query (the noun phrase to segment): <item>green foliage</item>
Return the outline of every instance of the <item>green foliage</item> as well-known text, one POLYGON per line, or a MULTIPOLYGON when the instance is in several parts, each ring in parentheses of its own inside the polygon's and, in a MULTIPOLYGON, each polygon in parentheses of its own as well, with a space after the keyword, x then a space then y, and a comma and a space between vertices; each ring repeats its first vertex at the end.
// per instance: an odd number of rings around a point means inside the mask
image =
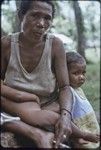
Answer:
POLYGON ((95 111, 99 111, 100 110, 99 106, 100 108, 100 63, 95 63, 87 65, 87 79, 85 83, 82 87, 82 90, 83 88, 85 94, 92 105, 95 111))
POLYGON ((59 16, 55 18, 53 22, 53 26, 55 27, 56 32, 60 33, 72 38, 73 39, 75 39, 76 32, 76 28, 75 23, 72 23, 74 22, 70 20, 72 19, 64 19, 63 16, 59 16))
POLYGON ((89 61, 90 62, 94 63, 95 61, 95 63, 100 61, 100 48, 88 48, 88 50, 87 48, 85 52, 86 56, 86 57, 89 61))
POLYGON ((1 14, 2 14, 1 19, 1 26, 6 33, 10 33, 13 32, 13 29, 15 22, 16 17, 15 19, 16 15, 16 12, 14 10, 10 9, 10 3, 7 1, 6 0, 4 4, 2 4, 2 5, 1 9, 2 7, 1 14))

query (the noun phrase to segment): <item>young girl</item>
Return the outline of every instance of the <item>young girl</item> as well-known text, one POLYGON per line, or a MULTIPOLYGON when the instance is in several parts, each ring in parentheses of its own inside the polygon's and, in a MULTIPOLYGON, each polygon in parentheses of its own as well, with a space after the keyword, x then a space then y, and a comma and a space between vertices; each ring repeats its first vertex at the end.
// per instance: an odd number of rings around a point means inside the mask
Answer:
MULTIPOLYGON (((66 55, 68 71, 69 71, 69 77, 71 89, 73 97, 73 101, 72 116, 72 120, 80 130, 94 134, 99 134, 99 126, 93 109, 91 105, 84 94, 82 89, 80 88, 85 81, 86 67, 86 62, 84 58, 78 53, 74 52, 68 52, 66 55)), ((80 141, 85 142, 80 139, 78 140, 79 144, 77 144, 77 140, 75 140, 74 145, 75 146, 81 148, 97 148, 99 144, 100 143, 93 143, 89 142, 84 144, 82 142, 80 145, 80 141)), ((87 140, 90 141, 90 139, 87 140)))

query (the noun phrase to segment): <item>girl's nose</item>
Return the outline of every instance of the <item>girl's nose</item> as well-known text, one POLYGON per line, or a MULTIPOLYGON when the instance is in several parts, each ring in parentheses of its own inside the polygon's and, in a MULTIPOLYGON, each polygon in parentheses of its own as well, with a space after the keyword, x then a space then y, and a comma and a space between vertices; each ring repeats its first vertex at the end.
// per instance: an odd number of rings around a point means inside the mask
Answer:
POLYGON ((85 79, 84 75, 80 75, 79 77, 82 81, 83 80, 85 79))

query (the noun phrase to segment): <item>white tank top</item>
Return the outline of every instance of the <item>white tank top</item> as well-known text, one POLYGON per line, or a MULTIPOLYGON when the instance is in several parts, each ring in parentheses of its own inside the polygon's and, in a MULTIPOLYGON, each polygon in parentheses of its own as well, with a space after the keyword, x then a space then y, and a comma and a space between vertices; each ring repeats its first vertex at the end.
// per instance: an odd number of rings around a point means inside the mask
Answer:
POLYGON ((6 71, 4 83, 9 86, 14 88, 20 90, 35 94, 38 96, 39 96, 41 103, 42 104, 46 103, 50 101, 51 102, 57 99, 57 91, 56 80, 55 76, 52 72, 51 67, 51 51, 52 45, 53 35, 48 35, 46 39, 45 45, 42 56, 38 64, 35 68, 31 73, 28 73, 23 67, 21 63, 20 57, 18 40, 19 38, 19 33, 15 33, 11 35, 11 50, 10 59, 7 67, 7 71, 6 71))

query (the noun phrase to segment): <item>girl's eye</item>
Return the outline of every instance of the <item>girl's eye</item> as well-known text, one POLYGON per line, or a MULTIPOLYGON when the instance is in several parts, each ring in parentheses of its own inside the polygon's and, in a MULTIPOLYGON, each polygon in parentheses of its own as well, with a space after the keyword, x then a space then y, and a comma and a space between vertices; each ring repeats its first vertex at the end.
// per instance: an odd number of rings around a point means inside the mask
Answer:
POLYGON ((78 72, 75 72, 72 74, 77 75, 78 75, 78 72))
POLYGON ((86 73, 86 71, 84 71, 83 74, 84 76, 86 73))

